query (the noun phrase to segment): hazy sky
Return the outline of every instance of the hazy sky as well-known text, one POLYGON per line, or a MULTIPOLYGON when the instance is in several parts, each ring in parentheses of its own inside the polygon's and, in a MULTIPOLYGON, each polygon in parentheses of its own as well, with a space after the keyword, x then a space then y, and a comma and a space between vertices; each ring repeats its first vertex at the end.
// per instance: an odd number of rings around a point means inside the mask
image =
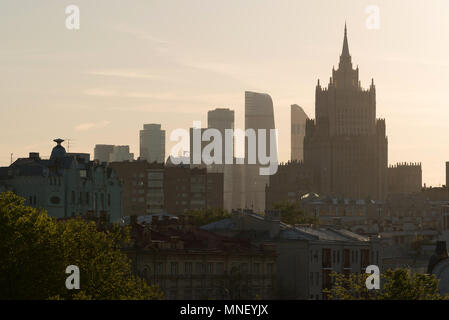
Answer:
POLYGON ((423 182, 433 185, 444 184, 444 164, 449 157, 449 0, 394 0, 380 1, 344 0, 308 1, 290 0, 160 0, 94 0, 0 0, 0 165, 9 165, 11 152, 15 158, 27 156, 31 150, 48 157, 56 137, 72 139, 70 152, 93 152, 94 144, 128 144, 137 156, 139 131, 144 123, 160 123, 167 132, 167 154, 173 144, 168 141, 169 133, 176 128, 189 128, 196 119, 206 125, 207 111, 217 107, 228 107, 235 110, 237 127, 244 128, 244 90, 270 93, 274 103, 276 126, 279 130, 279 160, 288 160, 290 156, 290 104, 300 104, 310 117, 314 117, 315 86, 318 78, 327 86, 333 65, 337 66, 342 46, 344 22, 348 23, 349 46, 354 66, 359 65, 362 86, 367 88, 373 77, 377 88, 377 117, 386 118, 390 162, 423 162, 423 182), (81 28, 77 31, 68 31, 65 26, 65 7, 70 4, 78 5, 81 13, 81 28), (366 29, 367 5, 377 5, 380 9, 380 30, 366 29))

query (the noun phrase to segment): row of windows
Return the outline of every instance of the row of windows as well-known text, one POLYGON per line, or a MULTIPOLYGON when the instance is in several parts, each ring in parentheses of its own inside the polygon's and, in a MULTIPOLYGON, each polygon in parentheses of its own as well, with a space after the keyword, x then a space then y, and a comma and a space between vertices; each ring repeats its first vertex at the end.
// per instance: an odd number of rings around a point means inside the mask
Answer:
MULTIPOLYGON (((79 192, 78 195, 75 191, 71 191, 71 204, 73 205, 77 204, 82 205, 87 205, 87 206, 91 205, 91 196, 90 192, 79 192)), ((102 192, 100 195, 100 208, 98 205, 98 193, 94 193, 95 207, 100 209, 103 210, 105 209, 105 196, 102 192)), ((107 206, 110 207, 111 205, 111 196, 108 192, 107 196, 107 206)))
MULTIPOLYGON (((343 259, 343 250, 339 250, 323 249, 326 250, 330 250, 327 252, 332 252, 332 261, 335 265, 335 263, 339 264, 343 259)), ((316 262, 316 264, 319 260, 319 250, 315 250, 315 251, 310 250, 309 256, 310 258, 310 262, 316 262)), ((359 250, 351 250, 351 263, 358 263, 359 261, 359 250)), ((323 259, 330 259, 330 255, 329 257, 323 257, 323 259)), ((378 251, 377 253, 377 258, 378 256, 378 251)))
MULTIPOLYGON (((193 274, 194 270, 196 274, 223 274, 225 271, 225 264, 222 262, 211 263, 213 262, 206 263, 202 263, 198 262, 194 264, 191 262, 180 263, 176 262, 171 262, 169 266, 171 275, 178 275, 181 271, 185 274, 193 274), (192 267, 195 266, 195 269, 192 267)), ((262 271, 262 263, 253 263, 251 266, 251 270, 248 270, 248 264, 243 262, 240 266, 239 271, 242 273, 246 273, 250 272, 254 274, 260 274, 262 271)), ((150 266, 145 266, 144 271, 144 275, 148 276, 152 274, 152 271, 156 274, 164 274, 165 265, 162 261, 158 263, 155 263, 152 270, 150 266)), ((274 267, 274 263, 266 263, 266 273, 270 274, 273 273, 274 267)))

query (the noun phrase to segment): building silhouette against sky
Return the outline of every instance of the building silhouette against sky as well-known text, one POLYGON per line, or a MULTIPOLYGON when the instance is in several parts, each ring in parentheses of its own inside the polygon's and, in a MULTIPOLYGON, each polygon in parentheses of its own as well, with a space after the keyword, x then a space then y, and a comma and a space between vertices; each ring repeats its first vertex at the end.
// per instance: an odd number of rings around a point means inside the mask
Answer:
POLYGON ((313 176, 315 185, 318 191, 325 194, 333 194, 357 199, 368 197, 381 200, 386 197, 387 169, 387 141, 385 123, 385 119, 376 119, 376 91, 373 79, 368 90, 363 89, 359 80, 359 68, 353 69, 348 42, 347 31, 345 26, 343 48, 340 58, 338 70, 333 69, 331 78, 327 88, 321 86, 319 80, 316 87, 315 120, 307 120, 306 135, 304 141, 305 163, 313 168, 313 176))
POLYGON ((145 160, 151 163, 155 162, 158 163, 164 163, 165 157, 165 130, 161 130, 161 124, 144 124, 143 130, 140 130, 140 159, 145 160))
POLYGON ((291 160, 295 161, 303 161, 304 157, 304 142, 305 130, 307 119, 309 119, 307 115, 301 107, 295 104, 291 106, 291 160))
MULTIPOLYGON (((266 154, 270 155, 270 129, 275 129, 273 103, 271 98, 268 94, 245 91, 245 130, 253 128, 256 132, 255 155, 249 154, 248 137, 245 137, 245 189, 246 207, 258 212, 265 210, 265 187, 269 182, 269 175, 260 175, 259 169, 261 165, 257 156, 259 146, 257 133, 259 129, 266 129, 266 154), (250 156, 256 157, 256 164, 248 164, 250 156)), ((275 149, 277 153, 277 145, 275 149)))

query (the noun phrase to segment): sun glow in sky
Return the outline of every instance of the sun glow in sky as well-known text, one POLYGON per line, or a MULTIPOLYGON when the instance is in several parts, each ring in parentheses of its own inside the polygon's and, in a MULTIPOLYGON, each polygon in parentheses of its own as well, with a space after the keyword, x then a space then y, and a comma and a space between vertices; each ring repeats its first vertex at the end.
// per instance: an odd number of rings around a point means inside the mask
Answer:
POLYGON ((169 0, 154 1, 148 0, 73 0, 69 1, 39 0, 1 0, 0 8, 0 166, 9 165, 11 152, 14 158, 27 156, 29 152, 40 152, 43 157, 50 155, 54 137, 71 139, 70 152, 92 152, 95 144, 130 145, 131 151, 138 155, 139 131, 145 123, 160 123, 167 132, 167 155, 173 143, 168 140, 173 129, 192 127, 193 121, 200 120, 206 127, 207 111, 217 107, 226 107, 235 110, 237 128, 244 127, 244 90, 269 93, 274 101, 275 123, 279 131, 279 157, 283 162, 290 158, 290 104, 299 104, 313 118, 316 79, 327 86, 333 65, 337 67, 342 45, 344 21, 348 24, 349 47, 354 67, 359 66, 362 86, 367 89, 373 77, 377 92, 377 116, 386 119, 390 165, 397 162, 423 162, 423 183, 436 186, 444 183, 444 163, 449 160, 449 0, 398 0, 394 1, 332 0, 309 1, 289 0, 169 0), (65 28, 65 7, 71 3, 80 7, 81 28, 75 32, 65 28), (368 5, 377 5, 380 10, 380 27, 377 31, 366 28, 367 14, 365 10, 368 5))

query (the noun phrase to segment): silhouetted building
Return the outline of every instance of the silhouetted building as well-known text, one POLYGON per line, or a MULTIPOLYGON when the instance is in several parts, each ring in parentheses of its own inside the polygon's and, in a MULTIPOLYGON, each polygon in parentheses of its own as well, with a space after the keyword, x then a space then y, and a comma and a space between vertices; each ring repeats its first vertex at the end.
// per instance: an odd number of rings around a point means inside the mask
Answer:
MULTIPOLYGON (((220 130, 219 131, 222 137, 222 164, 225 164, 225 129, 234 129, 234 111, 229 109, 222 108, 218 108, 214 110, 208 111, 208 128, 220 130)), ((232 154, 232 159, 234 156, 234 151, 232 154)), ((232 144, 234 147, 234 142, 232 144)))
POLYGON ((129 152, 130 150, 129 146, 127 145, 123 145, 125 146, 113 146, 113 149, 109 156, 109 162, 113 162, 130 161, 134 160, 134 154, 129 152))
POLYGON ((306 168, 303 162, 297 161, 293 161, 279 165, 277 173, 269 177, 269 184, 266 188, 266 209, 272 209, 274 205, 283 202, 289 202, 296 203, 301 196, 313 189, 312 183, 313 179, 311 170, 306 168))
POLYGON ((399 163, 388 167, 388 194, 397 193, 411 193, 420 192, 422 187, 422 170, 421 163, 399 163))
POLYGON ((203 150, 211 141, 203 141, 202 136, 206 128, 190 128, 189 132, 190 144, 189 150, 190 158, 190 166, 199 166, 201 167, 205 165, 203 155, 203 150))
POLYGON ((158 163, 164 163, 165 157, 165 130, 161 130, 161 124, 144 124, 144 129, 140 131, 140 160, 146 160, 151 163, 155 162, 158 163))
POLYGON ((304 139, 305 133, 306 123, 309 118, 301 107, 295 104, 296 105, 291 105, 291 161, 304 161, 304 139))
POLYGON ((359 69, 353 69, 348 44, 346 26, 345 29, 343 47, 338 70, 333 69, 328 88, 322 88, 319 81, 316 88, 315 120, 307 120, 306 135, 304 139, 304 162, 313 168, 314 183, 319 187, 319 193, 332 195, 333 194, 356 199, 369 197, 375 199, 385 199, 387 190, 387 141, 385 125, 385 120, 381 119, 376 120, 376 91, 373 80, 368 91, 362 88, 359 79, 359 69))
POLYGON ((98 160, 100 162, 109 162, 109 158, 111 153, 113 152, 114 146, 115 145, 97 144, 94 149, 94 160, 98 160))
MULTIPOLYGON (((218 108, 214 110, 208 111, 208 129, 218 129, 222 138, 222 147, 221 151, 222 155, 221 160, 221 164, 215 164, 208 167, 208 172, 222 172, 224 177, 224 206, 226 210, 231 211, 233 208, 233 199, 240 196, 234 187, 234 171, 239 169, 234 165, 235 161, 234 154, 235 156, 235 147, 234 138, 232 135, 232 142, 230 145, 233 149, 229 149, 228 162, 226 165, 226 130, 234 130, 234 111, 229 109, 222 108, 218 108)), ((241 176, 236 178, 240 180, 241 176)))
POLYGON ((449 188, 449 161, 447 162, 446 163, 446 188, 449 188))
MULTIPOLYGON (((246 91, 245 94, 245 130, 254 129, 256 137, 252 142, 246 135, 245 138, 245 202, 245 207, 250 208, 257 212, 263 212, 265 209, 265 188, 269 181, 269 175, 261 175, 259 169, 267 165, 261 165, 258 157, 259 151, 259 130, 264 128, 266 137, 265 150, 265 155, 271 156, 270 149, 270 130, 275 128, 273 104, 271 97, 267 94, 251 92, 246 91), (253 148, 250 148, 249 143, 253 143, 253 148), (256 160, 251 162, 251 159, 256 160)), ((277 147, 275 144, 274 148, 277 161, 277 147)))
POLYGON ((122 218, 121 187, 120 182, 112 168, 97 161, 89 161, 89 154, 67 153, 61 144, 64 140, 55 138, 57 145, 53 148, 50 159, 41 159, 38 153, 30 153, 29 158, 20 158, 8 167, 0 169, 0 183, 5 190, 9 190, 26 199, 26 204, 35 207, 45 209, 51 217, 66 218, 79 215, 84 216, 103 217, 112 222, 117 222, 122 218))

